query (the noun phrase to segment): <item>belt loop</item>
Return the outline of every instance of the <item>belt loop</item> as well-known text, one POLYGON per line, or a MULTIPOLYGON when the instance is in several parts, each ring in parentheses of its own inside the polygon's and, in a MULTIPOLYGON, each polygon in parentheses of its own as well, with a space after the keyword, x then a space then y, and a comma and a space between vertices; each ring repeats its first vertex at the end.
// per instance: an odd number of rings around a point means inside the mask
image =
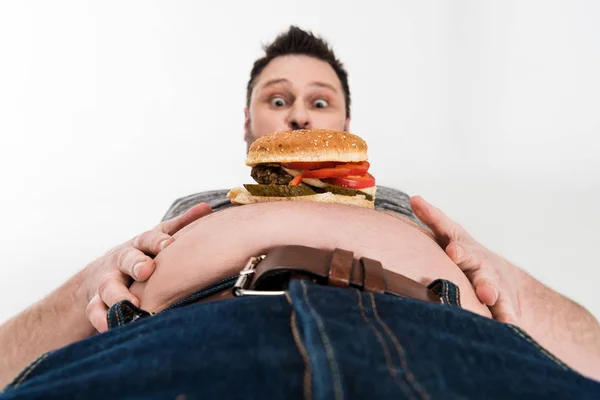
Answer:
POLYGON ((436 279, 427 286, 427 288, 438 296, 443 304, 446 304, 451 306, 462 307, 460 300, 460 290, 458 286, 452 282, 445 279, 436 279))
POLYGON ((353 252, 335 248, 333 253, 329 270, 328 281, 329 285, 345 288, 349 287, 350 278, 354 259, 353 252))
POLYGON ((146 317, 153 315, 154 314, 139 308, 128 300, 121 300, 113 305, 107 312, 107 322, 109 330, 146 317))
POLYGON ((377 293, 384 293, 386 284, 385 279, 383 273, 383 268, 382 264, 378 261, 370 259, 364 257, 360 259, 364 269, 364 290, 377 293))

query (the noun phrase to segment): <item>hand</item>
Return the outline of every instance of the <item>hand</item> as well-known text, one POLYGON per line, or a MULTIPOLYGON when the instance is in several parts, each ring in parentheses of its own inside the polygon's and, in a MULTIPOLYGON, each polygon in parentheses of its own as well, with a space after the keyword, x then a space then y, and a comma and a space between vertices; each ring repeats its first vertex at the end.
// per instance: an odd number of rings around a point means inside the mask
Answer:
POLYGON ((146 281, 153 273, 155 269, 154 257, 174 241, 173 235, 198 219, 211 213, 213 209, 206 203, 200 203, 181 215, 170 220, 162 222, 154 228, 112 249, 102 257, 88 265, 84 271, 84 283, 89 303, 85 311, 87 317, 95 328, 100 332, 107 331, 107 312, 110 307, 121 300, 128 300, 139 307, 139 300, 128 290, 133 280, 140 282, 146 281))
POLYGON ((517 268, 507 261, 484 247, 470 236, 463 227, 446 216, 442 211, 426 202, 421 196, 411 197, 410 204, 415 215, 433 231, 437 241, 451 259, 465 274, 473 285, 478 299, 489 307, 494 318, 499 321, 514 324, 521 313, 519 297, 519 281, 517 268))

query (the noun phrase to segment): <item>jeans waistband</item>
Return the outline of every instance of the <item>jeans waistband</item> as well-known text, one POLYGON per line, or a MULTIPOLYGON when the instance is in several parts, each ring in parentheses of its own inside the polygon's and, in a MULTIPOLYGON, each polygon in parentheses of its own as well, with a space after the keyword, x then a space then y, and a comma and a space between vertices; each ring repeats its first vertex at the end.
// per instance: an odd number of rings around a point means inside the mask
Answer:
MULTIPOLYGON (((176 302, 158 313, 151 313, 136 306, 128 300, 123 300, 115 304, 109 309, 107 317, 108 326, 109 330, 128 324, 135 321, 200 302, 218 293, 232 288, 240 275, 237 274, 207 286, 182 300, 176 302)), ((433 291, 440 299, 442 303, 447 306, 462 308, 460 300, 460 290, 458 286, 449 280, 443 279, 437 279, 428 284, 427 288, 433 291)), ((395 296, 390 294, 387 296, 395 296)))

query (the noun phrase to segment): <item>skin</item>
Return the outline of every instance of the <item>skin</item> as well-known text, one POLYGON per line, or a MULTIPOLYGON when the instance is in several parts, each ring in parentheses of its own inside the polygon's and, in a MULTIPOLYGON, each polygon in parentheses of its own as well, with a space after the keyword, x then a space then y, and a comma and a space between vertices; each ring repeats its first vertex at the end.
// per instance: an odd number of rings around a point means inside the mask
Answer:
MULTIPOLYGON (((173 236, 178 230, 206 214, 210 207, 205 204, 200 204, 181 216, 160 225, 108 251, 105 255, 90 263, 81 271, 40 301, 12 318, 0 327, 0 387, 6 384, 25 367, 42 353, 61 347, 107 330, 106 314, 109 307, 124 298, 137 305, 140 301, 128 290, 131 281, 142 282, 152 275, 155 269, 155 263, 153 258, 173 244, 173 236)), ((288 56, 275 59, 265 68, 256 83, 250 106, 245 110, 244 137, 249 144, 257 137, 276 130, 317 127, 342 130, 348 127, 349 119, 345 114, 345 103, 339 80, 328 64, 305 56, 288 56)))
MULTIPOLYGON (((385 215, 389 220, 379 221, 383 213, 366 214, 360 209, 322 213, 332 209, 309 203, 294 224, 294 236, 284 236, 276 230, 281 221, 263 220, 264 243, 253 243, 247 247, 248 238, 255 239, 257 226, 239 228, 226 224, 221 229, 228 242, 214 243, 214 235, 204 233, 220 227, 209 225, 222 217, 224 224, 232 214, 217 213, 204 217, 211 208, 201 203, 179 217, 164 223, 111 250, 104 256, 94 261, 50 294, 0 326, 0 389, 40 354, 69 344, 106 330, 106 310, 117 301, 127 299, 138 305, 140 300, 130 292, 128 286, 131 281, 142 282, 152 276, 156 266, 152 254, 160 264, 159 277, 178 265, 191 274, 198 274, 196 281, 176 281, 173 276, 164 276, 164 284, 153 278, 147 285, 136 284, 130 289, 143 298, 143 305, 160 309, 173 298, 173 287, 189 292, 213 276, 230 273, 263 246, 274 245, 276 240, 293 240, 299 244, 335 246, 378 257, 387 268, 406 267, 405 274, 417 280, 445 277, 460 285, 464 307, 480 313, 469 282, 476 288, 480 299, 488 305, 497 320, 517 323, 543 346, 584 375, 600 380, 600 325, 587 310, 548 288, 523 271, 479 244, 456 223, 417 197, 413 197, 410 204, 416 215, 433 230, 437 243, 455 265, 449 265, 440 252, 424 235, 418 237, 399 221, 393 226, 387 223, 396 217, 385 215), (314 244, 314 224, 327 221, 332 225, 360 219, 366 224, 351 237, 344 236, 344 230, 329 226, 329 239, 314 244), (399 244, 388 242, 384 248, 380 240, 369 247, 355 237, 364 231, 364 226, 371 226, 389 240, 397 235, 416 247, 405 247, 396 252, 388 250, 399 244), (193 252, 215 258, 211 264, 180 264, 182 255, 193 252), (414 258, 414 249, 420 249, 420 256, 436 258, 434 264, 416 266, 419 261, 414 258), (228 244, 219 255, 205 247, 228 244), (337 220, 345 212, 352 214, 341 220, 337 220), (241 233, 249 235, 242 244, 241 233)), ((345 113, 344 99, 340 83, 332 68, 324 62, 304 56, 285 56, 271 61, 256 81, 249 107, 245 109, 244 137, 248 145, 258 137, 274 131, 302 128, 322 128, 348 130, 350 119, 345 113)), ((239 221, 257 219, 251 206, 242 206, 239 221)), ((268 215, 278 215, 280 205, 268 204, 268 215)), ((298 214, 280 217, 298 218, 298 214)))
POLYGON ((245 121, 244 125, 245 139, 249 146, 256 138, 272 132, 296 129, 307 129, 314 128, 344 130, 349 130, 350 118, 345 112, 345 100, 340 81, 334 71, 328 63, 311 57, 300 55, 291 55, 276 58, 267 65, 256 81, 252 93, 250 106, 245 109, 245 121))
POLYGON ((431 237, 412 224, 383 212, 342 205, 292 202, 287 204, 275 202, 232 207, 199 220, 188 228, 175 235, 175 242, 156 257, 156 270, 147 282, 133 284, 131 290, 145 310, 157 312, 195 292, 213 282, 235 275, 251 256, 262 254, 269 249, 280 245, 295 244, 333 250, 337 247, 352 251, 357 258, 364 256, 381 261, 385 268, 408 277, 425 285, 438 278, 449 279, 460 286, 462 307, 486 317, 492 317, 487 307, 479 302, 468 279, 431 237))

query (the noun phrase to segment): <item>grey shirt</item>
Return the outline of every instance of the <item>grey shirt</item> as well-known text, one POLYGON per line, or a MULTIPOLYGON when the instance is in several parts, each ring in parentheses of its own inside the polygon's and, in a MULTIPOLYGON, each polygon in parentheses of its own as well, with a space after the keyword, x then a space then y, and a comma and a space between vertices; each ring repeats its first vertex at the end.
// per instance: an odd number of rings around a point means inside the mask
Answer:
MULTIPOLYGON (((226 197, 228 190, 215 190, 190 195, 175 200, 164 216, 162 221, 170 219, 183 213, 195 205, 202 202, 208 203, 212 207, 213 211, 218 211, 234 205, 226 197)), ((377 186, 375 201, 375 208, 379 210, 385 210, 394 212, 408 217, 421 225, 424 225, 413 213, 409 203, 410 197, 405 193, 398 190, 382 186, 377 186)))

